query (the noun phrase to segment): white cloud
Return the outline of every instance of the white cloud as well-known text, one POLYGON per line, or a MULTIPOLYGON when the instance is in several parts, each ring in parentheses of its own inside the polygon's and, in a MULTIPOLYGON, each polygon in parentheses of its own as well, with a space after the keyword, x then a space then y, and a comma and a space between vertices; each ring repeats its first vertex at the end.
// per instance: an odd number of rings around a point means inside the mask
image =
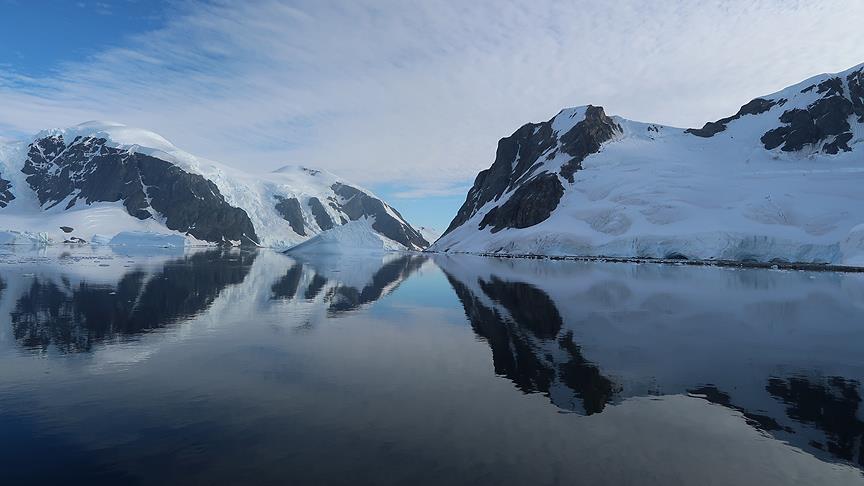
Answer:
POLYGON ((470 188, 470 186, 462 183, 453 183, 437 181, 417 181, 404 189, 396 191, 390 194, 393 198, 402 199, 419 199, 431 197, 441 197, 464 196, 470 188))
POLYGON ((9 71, 0 74, 0 124, 12 133, 73 124, 92 119, 110 119, 155 130, 190 152, 238 166, 267 170, 289 162, 321 167, 365 184, 406 181, 414 184, 407 194, 421 194, 418 181, 426 181, 429 195, 470 179, 493 161, 496 142, 526 122, 549 119, 562 107, 592 103, 606 106, 607 112, 642 120, 693 127, 732 113, 744 102, 821 72, 841 70, 864 61, 864 3, 839 0, 753 2, 749 0, 653 2, 622 0, 617 2, 491 1, 302 0, 179 4, 164 28, 131 39, 96 56, 58 67, 55 77, 29 80, 9 71))

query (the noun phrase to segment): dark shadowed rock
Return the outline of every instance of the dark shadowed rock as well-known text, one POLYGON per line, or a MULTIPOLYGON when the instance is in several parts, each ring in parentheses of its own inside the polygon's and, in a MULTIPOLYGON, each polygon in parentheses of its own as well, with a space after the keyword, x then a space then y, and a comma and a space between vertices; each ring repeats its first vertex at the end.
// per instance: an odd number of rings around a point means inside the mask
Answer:
POLYGON ((373 229, 379 233, 411 249, 425 249, 429 244, 418 231, 392 216, 389 210, 403 219, 396 209, 386 207, 382 201, 356 188, 340 183, 335 183, 331 187, 338 196, 342 198, 341 202, 333 203, 353 221, 365 217, 374 218, 373 229))
POLYGON ((31 144, 22 172, 27 175, 27 181, 43 207, 51 208, 66 200, 65 210, 71 208, 79 202, 90 204, 96 202, 121 202, 129 214, 142 220, 161 215, 167 227, 205 241, 220 243, 232 241, 256 244, 258 239, 246 212, 228 204, 215 184, 200 175, 190 173, 167 161, 151 156, 107 146, 105 138, 77 137, 67 146, 61 135, 41 138, 31 144))
POLYGON ((6 207, 16 197, 12 194, 11 189, 12 187, 11 182, 2 178, 2 174, 0 174, 0 208, 6 207))
POLYGON ((483 229, 488 226, 492 226, 493 233, 506 228, 526 228, 537 224, 547 219, 552 212, 557 206, 564 193, 564 188, 556 175, 545 173, 534 178, 519 186, 505 203, 490 210, 480 222, 479 228, 483 229))
POLYGON ((288 221, 293 231, 299 235, 305 236, 304 223, 303 215, 300 203, 298 199, 293 197, 287 198, 278 195, 274 197, 278 200, 277 201, 275 208, 282 218, 288 221))
POLYGON ((75 230, 71 227, 67 226, 60 226, 60 229, 65 233, 70 233, 74 231, 75 230))
POLYGON ((835 155, 841 151, 851 151, 848 143, 853 137, 848 117, 854 114, 861 116, 860 121, 864 121, 864 103, 861 86, 862 69, 846 77, 849 83, 850 93, 845 92, 842 77, 833 77, 804 89, 802 93, 814 90, 823 96, 803 109, 799 108, 788 110, 782 114, 779 120, 783 125, 768 131, 760 138, 766 149, 771 150, 779 147, 784 152, 800 151, 808 146, 822 145, 821 152, 835 155))
POLYGON ((847 83, 850 91, 849 95, 852 102, 854 112, 858 117, 858 123, 864 123, 864 67, 847 76, 847 83))
POLYGON ((852 139, 853 135, 850 131, 837 136, 832 142, 828 143, 823 147, 823 152, 834 155, 839 153, 841 150, 846 151, 851 150, 848 144, 848 142, 852 139))
MULTIPOLYGON (((491 167, 479 173, 462 206, 444 234, 448 233, 462 225, 487 203, 498 200, 506 193, 515 190, 503 205, 492 208, 486 215, 480 224, 481 229, 491 225, 494 232, 508 227, 521 228, 532 226, 545 220, 557 206, 563 192, 563 186, 557 175, 548 172, 536 173, 543 161, 553 159, 561 153, 569 158, 561 167, 559 173, 565 179, 573 183, 574 173, 581 168, 582 161, 589 155, 599 151, 603 143, 614 137, 621 129, 610 117, 606 116, 602 107, 589 106, 585 109, 584 117, 565 133, 555 133, 552 127, 554 119, 538 124, 529 123, 523 126, 512 135, 499 141, 495 159, 491 167)), ((582 113, 576 111, 571 116, 582 113)))
POLYGON ((615 134, 621 132, 621 128, 610 118, 606 116, 602 107, 588 106, 585 112, 585 118, 560 137, 560 150, 571 156, 570 160, 561 167, 560 174, 567 179, 570 183, 574 182, 573 174, 582 168, 581 163, 588 155, 598 152, 602 143, 612 139, 615 134))
POLYGON ((324 231, 331 229, 336 226, 319 199, 315 197, 311 197, 308 201, 308 204, 313 215, 320 229, 324 231))
POLYGON ((777 100, 768 100, 760 98, 756 98, 741 107, 735 115, 718 120, 715 122, 707 122, 701 129, 688 129, 684 132, 705 138, 709 138, 723 131, 725 131, 729 122, 736 120, 746 115, 757 115, 768 111, 775 105, 783 105, 786 101, 785 99, 777 100))

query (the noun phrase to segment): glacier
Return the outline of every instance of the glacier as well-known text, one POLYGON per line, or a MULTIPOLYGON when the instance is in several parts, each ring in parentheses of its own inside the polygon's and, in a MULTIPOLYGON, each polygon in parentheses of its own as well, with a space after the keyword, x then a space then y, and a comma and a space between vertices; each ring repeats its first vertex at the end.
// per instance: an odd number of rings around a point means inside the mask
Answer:
MULTIPOLYGON (((611 116, 612 135, 579 162, 569 181, 564 169, 574 159, 562 149, 565 137, 581 136, 579 125, 595 107, 566 108, 545 124, 530 124, 521 130, 533 129, 535 139, 542 130, 551 130, 548 146, 535 145, 536 161, 524 174, 516 173, 520 163, 527 165, 523 146, 513 159, 497 159, 490 171, 513 171, 505 191, 493 196, 482 193, 483 172, 463 205, 465 221, 454 220, 447 233, 431 246, 431 251, 525 255, 659 258, 760 262, 825 263, 854 266, 864 266, 864 114, 864 96, 854 82, 864 77, 864 64, 842 73, 821 75, 760 99, 768 109, 754 114, 745 113, 706 125, 705 129, 689 130, 611 116), (857 112, 843 112, 851 131, 793 149, 786 146, 767 149, 767 134, 781 130, 785 112, 799 113, 831 98, 841 98, 857 112), (546 219, 523 227, 490 225, 493 218, 522 187, 539 177, 554 177, 563 185, 562 195, 546 219), (847 148, 835 148, 841 138, 846 140, 847 148)), ((532 140, 530 132, 518 141, 532 140)), ((518 200, 521 211, 528 203, 518 200)))

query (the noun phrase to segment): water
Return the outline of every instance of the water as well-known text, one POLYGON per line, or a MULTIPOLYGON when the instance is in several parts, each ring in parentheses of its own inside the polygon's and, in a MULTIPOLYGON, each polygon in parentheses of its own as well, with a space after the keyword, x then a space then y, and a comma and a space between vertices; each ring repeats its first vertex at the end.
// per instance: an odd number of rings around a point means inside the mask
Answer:
POLYGON ((464 256, 325 257, 299 260, 272 252, 208 251, 131 254, 107 249, 52 248, 40 251, 0 249, 0 472, 3 484, 694 484, 864 484, 864 417, 861 400, 864 371, 864 279, 861 275, 673 266, 503 260, 464 256))

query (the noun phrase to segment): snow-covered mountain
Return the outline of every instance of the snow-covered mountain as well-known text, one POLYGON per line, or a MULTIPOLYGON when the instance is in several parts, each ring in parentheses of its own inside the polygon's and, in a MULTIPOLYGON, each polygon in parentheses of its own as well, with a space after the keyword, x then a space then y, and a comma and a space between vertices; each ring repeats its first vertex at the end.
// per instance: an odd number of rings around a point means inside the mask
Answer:
POLYGON ((609 116, 598 105, 566 109, 547 122, 526 124, 512 135, 500 140, 493 165, 479 174, 464 203, 442 238, 432 246, 432 250, 462 252, 707 259, 836 263, 864 266, 864 105, 864 63, 841 73, 820 75, 776 93, 750 101, 734 115, 695 129, 681 129, 609 116))
POLYGON ((286 167, 271 173, 257 174, 230 168, 186 153, 155 133, 111 123, 91 122, 67 129, 42 131, 31 141, 0 145, 0 232, 6 232, 5 241, 19 237, 63 242, 74 237, 89 241, 108 241, 117 235, 135 232, 179 235, 189 242, 252 244, 274 247, 290 247, 326 230, 360 219, 369 219, 372 229, 403 248, 415 250, 424 248, 429 244, 396 210, 369 192, 326 172, 300 167, 286 167))
POLYGON ((442 233, 439 229, 433 227, 423 226, 416 228, 430 244, 435 242, 439 238, 441 237, 442 233))

